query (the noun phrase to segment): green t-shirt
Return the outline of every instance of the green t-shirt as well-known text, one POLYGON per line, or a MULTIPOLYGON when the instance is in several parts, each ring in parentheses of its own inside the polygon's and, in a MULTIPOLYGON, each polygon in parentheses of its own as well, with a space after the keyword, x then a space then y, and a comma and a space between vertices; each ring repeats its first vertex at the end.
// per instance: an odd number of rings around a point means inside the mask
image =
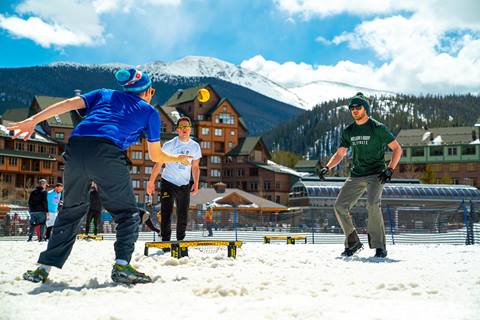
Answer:
POLYGON ((350 171, 351 176, 356 177, 366 176, 380 173, 386 168, 384 156, 385 150, 385 146, 395 140, 393 134, 381 123, 371 118, 364 124, 358 125, 354 122, 343 130, 341 140, 339 147, 352 148, 353 158, 353 162, 350 171))

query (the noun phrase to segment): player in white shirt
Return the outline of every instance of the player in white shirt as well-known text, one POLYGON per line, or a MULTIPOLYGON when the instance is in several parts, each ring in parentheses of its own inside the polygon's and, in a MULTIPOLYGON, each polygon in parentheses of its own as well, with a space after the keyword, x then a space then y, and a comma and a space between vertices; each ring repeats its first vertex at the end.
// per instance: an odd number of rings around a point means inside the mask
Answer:
MULTIPOLYGON (((201 149, 198 143, 190 138, 192 128, 191 121, 188 117, 182 117, 177 121, 176 130, 178 136, 164 143, 162 150, 165 151, 192 156, 191 165, 187 166, 180 163, 165 163, 165 167, 161 174, 161 188, 160 192, 161 200, 161 231, 162 241, 170 241, 171 237, 171 215, 173 210, 174 200, 176 204, 177 221, 176 238, 179 241, 184 239, 187 223, 188 211, 190 200, 190 194, 195 195, 198 191, 200 172, 199 164, 201 156, 201 149), (193 176, 193 185, 190 181, 193 176)), ((163 163, 156 163, 152 171, 147 187, 147 194, 152 195, 155 189, 155 181, 162 167, 163 163)))

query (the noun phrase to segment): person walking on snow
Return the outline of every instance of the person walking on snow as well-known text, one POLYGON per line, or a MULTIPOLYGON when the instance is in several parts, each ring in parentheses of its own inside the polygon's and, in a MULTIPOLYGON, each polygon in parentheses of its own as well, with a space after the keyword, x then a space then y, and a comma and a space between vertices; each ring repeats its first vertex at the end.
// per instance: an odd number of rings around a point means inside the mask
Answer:
POLYGON ((351 256, 363 248, 351 218, 350 211, 365 191, 367 195, 368 223, 368 240, 370 248, 376 249, 375 257, 383 258, 387 256, 384 222, 380 206, 381 195, 385 183, 390 181, 394 171, 402 155, 402 148, 388 129, 381 123, 369 117, 370 107, 368 100, 360 92, 350 100, 348 107, 355 122, 343 129, 340 145, 336 152, 324 167, 320 170, 319 175, 321 179, 344 158, 349 148, 352 148, 353 158, 350 174, 337 197, 334 207, 337 219, 346 237, 345 242, 345 248, 341 256, 351 256), (389 147, 394 152, 387 168, 384 160, 385 146, 389 147))
POLYGON ((146 134, 150 159, 157 162, 178 162, 189 166, 189 155, 172 155, 161 150, 160 142, 160 113, 149 103, 155 93, 150 77, 142 71, 133 68, 116 71, 115 78, 124 91, 100 89, 56 103, 27 119, 9 126, 7 130, 15 130, 14 138, 25 132, 23 139, 27 140, 33 133, 36 125, 49 118, 69 111, 78 110, 85 118, 75 127, 68 142, 63 156, 65 160, 64 183, 65 190, 63 207, 54 224, 53 231, 46 250, 41 253, 38 260, 39 265, 37 269, 24 272, 23 279, 34 282, 45 282, 52 266, 62 268, 71 251, 80 228, 81 220, 88 210, 88 193, 92 180, 97 184, 103 206, 111 213, 116 225, 115 260, 110 277, 115 282, 130 284, 152 282, 151 278, 132 267, 130 262, 138 234, 139 215, 128 168, 128 160, 125 153, 129 146, 137 141, 142 133, 146 134))
POLYGON ((56 183, 55 188, 49 191, 48 191, 47 195, 48 209, 46 220, 46 227, 47 227, 45 235, 45 240, 49 240, 53 227, 55 221, 57 217, 60 205, 61 205, 62 200, 63 183, 56 183))
POLYGON ((30 194, 28 202, 29 207, 30 221, 30 227, 27 241, 31 241, 36 228, 38 226, 40 226, 38 236, 37 234, 38 241, 42 241, 44 236, 45 229, 46 215, 48 208, 47 193, 46 189, 48 186, 46 179, 40 179, 37 186, 30 194))

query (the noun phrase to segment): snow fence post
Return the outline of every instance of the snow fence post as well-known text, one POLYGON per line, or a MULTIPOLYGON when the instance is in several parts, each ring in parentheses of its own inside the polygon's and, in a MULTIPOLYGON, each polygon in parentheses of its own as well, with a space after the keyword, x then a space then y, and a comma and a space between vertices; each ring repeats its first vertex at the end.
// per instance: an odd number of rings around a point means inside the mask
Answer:
POLYGON ((235 205, 234 208, 233 226, 235 233, 235 241, 238 241, 237 234, 237 209, 235 205))
POLYGON ((471 243, 472 245, 475 244, 474 233, 474 207, 473 202, 474 201, 470 200, 470 212, 469 217, 470 215, 470 220, 471 238, 471 243))
POLYGON ((464 220, 464 224, 466 232, 466 236, 465 245, 470 245, 470 234, 468 224, 468 214, 467 209, 465 205, 465 201, 466 200, 462 199, 461 207, 463 208, 464 220))
POLYGON ((394 233, 393 228, 391 216, 391 211, 389 205, 387 205, 387 212, 388 222, 390 227, 390 231, 392 240, 392 244, 395 245, 394 233))

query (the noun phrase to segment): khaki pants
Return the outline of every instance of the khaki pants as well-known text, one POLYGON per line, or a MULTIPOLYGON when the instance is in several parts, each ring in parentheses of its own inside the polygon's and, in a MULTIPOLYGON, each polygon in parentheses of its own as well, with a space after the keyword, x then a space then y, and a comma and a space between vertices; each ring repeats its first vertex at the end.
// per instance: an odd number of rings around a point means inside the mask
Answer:
POLYGON ((385 230, 382 212, 380 207, 381 197, 384 185, 378 181, 378 175, 372 175, 363 177, 349 177, 343 186, 335 202, 335 211, 337 219, 346 236, 345 247, 348 247, 347 238, 355 229, 350 214, 350 210, 354 207, 358 200, 366 190, 367 194, 368 224, 368 239, 370 248, 386 248, 385 230))

